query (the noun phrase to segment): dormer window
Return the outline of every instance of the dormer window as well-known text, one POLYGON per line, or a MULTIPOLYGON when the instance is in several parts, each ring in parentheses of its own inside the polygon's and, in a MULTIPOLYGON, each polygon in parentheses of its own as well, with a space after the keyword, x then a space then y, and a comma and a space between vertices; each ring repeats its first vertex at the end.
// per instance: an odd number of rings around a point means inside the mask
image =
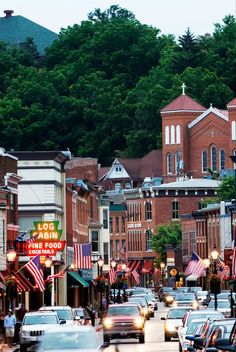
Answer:
POLYGON ((118 173, 122 172, 122 169, 120 165, 115 165, 115 172, 118 173))

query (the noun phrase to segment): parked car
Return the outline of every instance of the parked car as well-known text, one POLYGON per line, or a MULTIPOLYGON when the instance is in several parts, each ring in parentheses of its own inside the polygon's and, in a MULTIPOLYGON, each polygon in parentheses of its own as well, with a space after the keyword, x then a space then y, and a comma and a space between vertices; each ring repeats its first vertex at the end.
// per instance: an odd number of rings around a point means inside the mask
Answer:
POLYGON ((207 319, 206 317, 204 318, 198 319, 194 319, 190 322, 184 335, 180 345, 179 346, 179 350, 182 350, 183 352, 187 352, 189 347, 193 345, 193 341, 195 337, 200 336, 201 336, 202 330, 207 319))
POLYGON ((216 339, 215 344, 216 349, 218 350, 235 352, 236 350, 236 322, 235 322, 230 334, 229 338, 222 338, 216 339))
POLYGON ((85 308, 81 307, 77 308, 73 308, 74 314, 75 314, 75 318, 80 325, 90 325, 91 323, 91 319, 88 313, 88 312, 85 308))
POLYGON ((75 314, 70 306, 43 306, 38 310, 41 311, 52 311, 57 313, 60 320, 65 320, 66 322, 66 324, 75 324, 76 320, 75 319, 75 314))
POLYGON ((64 320, 60 320, 56 312, 48 311, 37 311, 35 312, 30 312, 26 313, 23 319, 21 327, 19 332, 20 346, 20 352, 23 352, 27 351, 28 347, 39 342, 47 329, 51 327, 57 327, 57 331, 60 324, 64 324, 67 322, 64 320))
POLYGON ((99 352, 103 351, 103 341, 96 332, 95 328, 91 326, 87 326, 66 325, 62 329, 58 329, 54 328, 47 331, 43 337, 38 347, 37 351, 40 352, 46 352, 44 351, 53 352, 64 351, 66 352, 70 350, 74 352, 78 351, 89 352, 99 352))
POLYGON ((142 314, 141 310, 138 304, 133 303, 124 303, 122 304, 115 304, 108 307, 107 315, 103 321, 103 330, 104 342, 107 342, 109 345, 110 339, 121 338, 138 338, 140 343, 145 343, 145 319, 142 314))
POLYGON ((179 307, 175 308, 170 308, 166 316, 167 317, 161 317, 161 320, 165 320, 164 329, 164 340, 166 341, 170 341, 172 337, 178 337, 178 329, 182 322, 183 317, 187 311, 188 311, 192 308, 188 307, 179 307))
POLYGON ((213 328, 211 333, 209 335, 205 344, 205 346, 202 351, 205 352, 211 348, 213 348, 217 346, 215 344, 217 339, 221 338, 228 339, 232 330, 234 325, 235 319, 231 319, 231 324, 229 320, 226 321, 228 322, 222 321, 222 325, 218 325, 214 328, 213 328))

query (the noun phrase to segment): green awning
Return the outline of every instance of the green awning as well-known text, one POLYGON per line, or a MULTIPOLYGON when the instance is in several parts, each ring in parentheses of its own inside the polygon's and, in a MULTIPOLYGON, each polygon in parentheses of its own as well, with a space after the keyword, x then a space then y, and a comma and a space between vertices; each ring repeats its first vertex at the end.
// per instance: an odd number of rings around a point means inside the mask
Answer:
POLYGON ((89 284, 76 272, 70 272, 69 270, 68 274, 72 276, 72 278, 76 280, 79 283, 85 288, 89 287, 89 284))

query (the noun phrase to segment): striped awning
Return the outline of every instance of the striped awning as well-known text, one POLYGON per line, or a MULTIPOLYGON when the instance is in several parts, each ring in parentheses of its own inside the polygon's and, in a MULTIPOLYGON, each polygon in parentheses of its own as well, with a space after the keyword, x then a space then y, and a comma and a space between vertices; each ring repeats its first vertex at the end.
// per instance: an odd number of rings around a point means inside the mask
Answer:
POLYGON ((141 260, 135 260, 128 262, 131 264, 128 264, 129 270, 129 272, 132 272, 134 270, 138 270, 141 262, 141 260))
POLYGON ((151 260, 145 260, 144 263, 143 268, 142 266, 141 273, 144 274, 149 274, 153 269, 153 261, 151 260))

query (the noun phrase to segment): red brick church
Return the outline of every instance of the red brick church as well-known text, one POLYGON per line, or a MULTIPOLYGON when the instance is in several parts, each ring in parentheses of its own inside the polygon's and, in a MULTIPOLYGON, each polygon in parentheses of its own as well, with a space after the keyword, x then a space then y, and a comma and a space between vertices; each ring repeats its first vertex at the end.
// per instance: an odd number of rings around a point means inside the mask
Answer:
POLYGON ((183 93, 161 110, 162 120, 162 138, 163 176, 164 182, 172 182, 176 181, 176 177, 185 175, 189 177, 200 178, 208 175, 208 168, 215 172, 221 172, 227 168, 232 169, 232 163, 229 157, 231 155, 236 154, 236 98, 231 101, 227 104, 227 110, 221 110, 216 108, 211 105, 208 109, 203 106, 185 94, 185 86, 183 83, 183 93))

